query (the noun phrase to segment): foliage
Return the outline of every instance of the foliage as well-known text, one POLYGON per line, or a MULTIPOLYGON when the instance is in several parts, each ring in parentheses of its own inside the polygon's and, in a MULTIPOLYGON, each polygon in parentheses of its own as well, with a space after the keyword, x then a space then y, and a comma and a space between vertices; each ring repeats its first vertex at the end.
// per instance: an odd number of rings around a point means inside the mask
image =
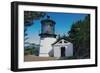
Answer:
POLYGON ((39 48, 40 46, 36 44, 32 43, 33 44, 29 44, 29 46, 25 47, 24 51, 24 55, 34 55, 38 56, 39 52, 39 48))
POLYGON ((77 58, 90 58, 90 15, 87 15, 84 20, 81 20, 73 24, 70 31, 69 32, 69 40, 73 43, 74 47, 74 56, 77 58))
MULTIPOLYGON (((73 43, 73 45, 74 49, 73 47, 74 55, 71 57, 62 57, 59 59, 83 59, 90 58, 90 15, 88 15, 82 20, 80 20, 74 23, 73 24, 70 31, 69 30, 68 35, 65 35, 65 34, 62 36, 59 35, 57 40, 59 40, 63 38, 64 39, 68 41, 73 43)), ((25 33, 27 31, 27 27, 31 26, 33 24, 34 20, 40 19, 40 18, 45 16, 45 13, 37 12, 26 11, 24 17, 25 15, 24 19, 25 21, 24 22, 26 29, 24 31, 25 34, 23 35, 26 36, 29 34, 25 33)), ((33 44, 28 45, 32 47, 27 47, 25 50, 24 48, 25 52, 24 53, 25 55, 29 54, 33 55, 31 54, 38 55, 40 45, 39 47, 39 44, 37 48, 36 44, 33 43, 33 44)), ((25 38, 26 40, 29 38, 25 38)))
POLYGON ((34 24, 34 20, 39 20, 45 16, 47 14, 43 12, 37 12, 29 11, 25 11, 24 14, 24 24, 27 28, 27 26, 32 26, 30 25, 34 24))
POLYGON ((28 39, 27 34, 28 36, 27 31, 28 27, 32 26, 33 25, 35 20, 39 20, 45 16, 47 14, 43 12, 39 12, 29 11, 24 11, 24 28, 25 26, 24 31, 24 41, 26 41, 28 39))
POLYGON ((28 34, 27 33, 28 27, 32 26, 34 23, 34 21, 39 20, 45 16, 47 14, 43 12, 40 12, 28 11, 24 11, 24 44, 29 44, 29 46, 25 47, 24 51, 24 55, 38 55, 39 49, 37 45, 35 44, 31 44, 26 41, 28 38, 28 34))
POLYGON ((84 20, 80 20, 74 23, 73 24, 70 31, 68 33, 69 35, 68 36, 66 35, 60 36, 59 34, 58 40, 62 39, 62 38, 73 43, 73 48, 74 46, 73 51, 74 53, 72 57, 61 57, 60 60, 69 59, 83 59, 90 58, 90 15, 87 15, 84 20))
POLYGON ((28 49, 24 49, 24 55, 31 55, 33 50, 34 49, 26 48, 28 49))

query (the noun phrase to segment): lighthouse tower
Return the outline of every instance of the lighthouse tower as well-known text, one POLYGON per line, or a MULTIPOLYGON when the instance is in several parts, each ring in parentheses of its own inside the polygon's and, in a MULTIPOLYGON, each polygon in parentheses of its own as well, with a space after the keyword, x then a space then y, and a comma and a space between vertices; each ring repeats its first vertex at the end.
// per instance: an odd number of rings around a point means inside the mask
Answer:
POLYGON ((47 18, 43 20, 41 20, 41 33, 39 34, 40 38, 40 45, 39 56, 45 57, 49 57, 51 55, 49 55, 52 50, 52 45, 56 40, 55 27, 55 23, 56 25, 55 21, 54 21, 49 17, 51 16, 47 16, 47 18))

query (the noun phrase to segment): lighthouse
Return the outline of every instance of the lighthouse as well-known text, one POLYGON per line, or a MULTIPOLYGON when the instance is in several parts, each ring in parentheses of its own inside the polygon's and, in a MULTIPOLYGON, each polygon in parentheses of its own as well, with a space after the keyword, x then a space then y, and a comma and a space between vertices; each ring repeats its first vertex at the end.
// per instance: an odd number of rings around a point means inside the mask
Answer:
POLYGON ((50 18, 50 16, 47 16, 47 18, 42 20, 41 21, 41 33, 39 34, 40 38, 40 43, 39 56, 44 57, 49 57, 50 55, 51 50, 52 52, 52 45, 56 40, 55 27, 55 23, 56 25, 55 21, 50 18))

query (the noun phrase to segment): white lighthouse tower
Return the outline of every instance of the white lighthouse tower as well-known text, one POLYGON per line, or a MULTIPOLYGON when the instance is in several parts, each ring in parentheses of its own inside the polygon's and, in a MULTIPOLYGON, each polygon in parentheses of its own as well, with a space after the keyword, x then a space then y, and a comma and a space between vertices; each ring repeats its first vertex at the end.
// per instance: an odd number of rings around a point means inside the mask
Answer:
POLYGON ((47 18, 43 20, 41 20, 41 33, 39 34, 40 38, 40 45, 39 56, 45 57, 49 57, 50 55, 51 50, 52 52, 52 45, 56 40, 55 27, 55 23, 56 25, 55 21, 51 20, 49 15, 48 17, 47 15, 47 18))

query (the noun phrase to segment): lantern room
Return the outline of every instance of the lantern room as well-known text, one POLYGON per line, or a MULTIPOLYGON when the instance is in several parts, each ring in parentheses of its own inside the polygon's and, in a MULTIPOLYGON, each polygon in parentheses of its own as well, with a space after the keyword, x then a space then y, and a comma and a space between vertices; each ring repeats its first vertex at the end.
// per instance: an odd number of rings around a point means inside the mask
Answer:
POLYGON ((41 38, 48 37, 56 37, 55 32, 55 23, 56 25, 55 21, 54 21, 49 17, 51 16, 47 16, 47 18, 42 20, 41 21, 41 34, 39 34, 41 38))

